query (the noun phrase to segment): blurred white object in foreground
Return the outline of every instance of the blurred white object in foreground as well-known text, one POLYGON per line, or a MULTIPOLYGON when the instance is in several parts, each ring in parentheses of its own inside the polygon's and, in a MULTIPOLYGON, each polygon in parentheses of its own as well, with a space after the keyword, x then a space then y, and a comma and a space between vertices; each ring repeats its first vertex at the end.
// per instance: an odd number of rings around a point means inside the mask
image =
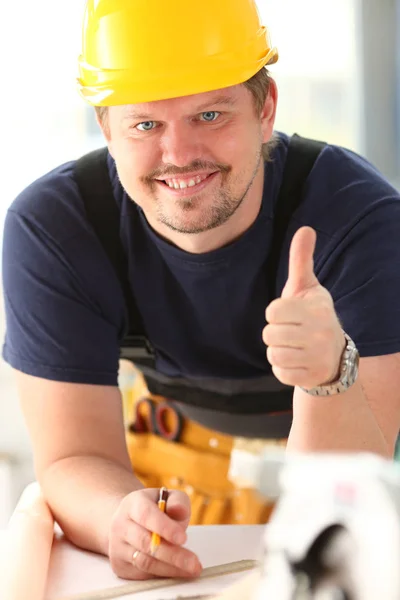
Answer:
MULTIPOLYGON (((264 554, 259 582, 247 586, 247 598, 242 587, 242 600, 378 600, 400 600, 400 468, 398 464, 369 454, 350 455, 342 454, 289 454, 265 451, 258 455, 241 449, 232 458, 230 477, 255 488, 265 495, 279 497, 270 522, 265 528, 264 541, 264 554)), ((223 597, 229 600, 236 598, 233 589, 223 597)))

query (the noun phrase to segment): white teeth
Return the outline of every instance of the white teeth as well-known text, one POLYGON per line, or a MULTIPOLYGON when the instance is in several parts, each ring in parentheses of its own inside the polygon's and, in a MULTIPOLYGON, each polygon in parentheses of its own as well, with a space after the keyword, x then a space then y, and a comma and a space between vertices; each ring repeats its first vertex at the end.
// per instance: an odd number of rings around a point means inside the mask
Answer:
POLYGON ((185 189, 189 187, 193 187, 198 184, 205 180, 208 176, 209 175, 206 175, 202 176, 198 176, 188 181, 184 181, 175 179, 167 180, 166 182, 169 187, 173 189, 185 189))

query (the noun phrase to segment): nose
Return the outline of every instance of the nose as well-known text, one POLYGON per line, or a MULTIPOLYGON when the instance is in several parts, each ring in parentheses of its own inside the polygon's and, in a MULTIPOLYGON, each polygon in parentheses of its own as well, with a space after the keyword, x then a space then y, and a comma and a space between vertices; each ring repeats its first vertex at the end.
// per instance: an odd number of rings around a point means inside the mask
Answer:
POLYGON ((198 135, 188 123, 177 123, 168 126, 163 133, 161 141, 163 163, 170 164, 180 167, 186 166, 202 156, 202 145, 198 135))

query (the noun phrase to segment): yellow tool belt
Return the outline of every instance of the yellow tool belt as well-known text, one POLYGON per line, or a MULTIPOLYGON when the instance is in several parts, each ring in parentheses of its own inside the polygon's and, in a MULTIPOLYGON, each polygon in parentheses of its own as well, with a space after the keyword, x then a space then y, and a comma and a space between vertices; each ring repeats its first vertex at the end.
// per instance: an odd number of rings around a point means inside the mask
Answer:
MULTIPOLYGON (((231 451, 235 444, 235 438, 204 427, 195 422, 181 416, 170 402, 164 398, 150 394, 142 374, 136 370, 136 376, 131 388, 122 390, 124 403, 124 413, 127 426, 126 433, 127 447, 134 472, 146 487, 159 487, 164 486, 186 492, 191 500, 192 511, 191 524, 257 524, 267 522, 274 504, 265 500, 254 489, 245 489, 237 486, 228 479, 231 451)), ((265 440, 265 445, 284 445, 286 440, 265 440)))

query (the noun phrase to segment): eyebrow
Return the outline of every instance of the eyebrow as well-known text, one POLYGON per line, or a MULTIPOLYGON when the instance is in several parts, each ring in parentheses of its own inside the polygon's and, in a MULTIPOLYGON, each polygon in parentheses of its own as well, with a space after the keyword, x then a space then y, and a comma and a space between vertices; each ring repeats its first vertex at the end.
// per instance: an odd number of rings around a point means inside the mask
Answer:
MULTIPOLYGON (((233 106, 237 103, 237 99, 227 96, 221 95, 211 100, 210 100, 196 108, 195 113, 204 112, 205 109, 209 109, 211 107, 224 105, 227 106, 233 106)), ((148 113, 144 113, 138 112, 133 109, 130 110, 128 109, 127 113, 124 115, 123 120, 130 119, 147 121, 145 120, 153 120, 152 114, 148 113)))
POLYGON ((229 96, 220 95, 212 100, 207 102, 203 104, 198 107, 196 112, 200 112, 204 111, 204 109, 211 107, 209 106, 224 105, 233 106, 237 103, 237 99, 233 98, 229 96))

